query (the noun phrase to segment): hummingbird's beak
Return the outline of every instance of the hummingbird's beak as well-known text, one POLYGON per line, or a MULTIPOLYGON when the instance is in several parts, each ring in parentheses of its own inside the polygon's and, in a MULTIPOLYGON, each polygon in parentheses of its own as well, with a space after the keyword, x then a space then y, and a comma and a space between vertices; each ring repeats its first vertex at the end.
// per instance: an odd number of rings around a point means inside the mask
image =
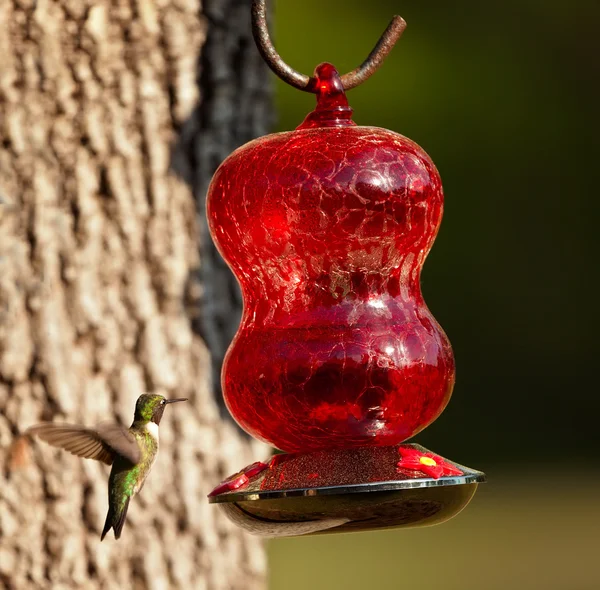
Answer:
POLYGON ((179 402, 189 401, 188 400, 188 398, 175 398, 173 399, 169 399, 165 400, 165 403, 168 404, 179 402))

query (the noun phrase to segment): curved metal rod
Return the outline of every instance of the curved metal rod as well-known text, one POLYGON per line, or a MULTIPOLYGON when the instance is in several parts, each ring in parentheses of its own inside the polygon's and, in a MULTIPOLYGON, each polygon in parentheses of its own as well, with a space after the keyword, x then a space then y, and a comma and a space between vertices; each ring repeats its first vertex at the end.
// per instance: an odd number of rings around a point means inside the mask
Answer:
MULTIPOLYGON (((309 92, 316 92, 316 87, 312 82, 312 78, 297 71, 285 63, 274 47, 268 31, 267 19, 266 0, 253 0, 252 9, 252 29, 254 38, 260 54, 272 71, 284 81, 297 89, 309 92)), ((357 68, 340 77, 345 91, 354 88, 370 77, 381 65, 406 28, 406 21, 396 14, 365 61, 357 68)))

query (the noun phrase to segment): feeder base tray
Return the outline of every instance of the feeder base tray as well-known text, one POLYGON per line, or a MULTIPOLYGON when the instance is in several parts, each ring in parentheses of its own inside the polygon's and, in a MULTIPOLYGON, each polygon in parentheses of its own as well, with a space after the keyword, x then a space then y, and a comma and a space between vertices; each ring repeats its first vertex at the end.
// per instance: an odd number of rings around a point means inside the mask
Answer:
POLYGON ((461 511, 470 501, 480 483, 486 481, 483 473, 444 459, 415 444, 403 444, 386 447, 368 447, 275 455, 267 464, 257 463, 224 481, 209 497, 209 502, 217 504, 232 522, 254 534, 273 537, 359 531, 405 527, 429 526, 449 520, 461 511), (423 456, 425 473, 404 467, 400 450, 410 454, 413 462, 423 456), (433 462, 453 475, 427 476, 433 462))

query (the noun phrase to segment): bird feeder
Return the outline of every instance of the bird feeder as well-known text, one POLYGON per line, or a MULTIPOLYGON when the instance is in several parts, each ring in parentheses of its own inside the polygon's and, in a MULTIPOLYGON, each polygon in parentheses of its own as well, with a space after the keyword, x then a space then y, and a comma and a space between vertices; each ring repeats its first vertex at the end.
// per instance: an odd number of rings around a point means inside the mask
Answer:
POLYGON ((485 474, 447 460, 407 440, 435 421, 449 401, 454 384, 455 366, 450 342, 424 302, 419 283, 422 268, 442 219, 443 195, 439 174, 429 156, 413 141, 383 128, 356 126, 344 92, 360 84, 376 70, 405 29, 404 20, 395 16, 364 65, 341 77, 331 64, 320 64, 311 78, 292 70, 276 52, 269 38, 264 0, 255 0, 252 11, 255 40, 266 62, 282 79, 301 90, 316 93, 317 106, 294 131, 264 136, 235 150, 216 171, 208 192, 207 209, 210 230, 217 247, 239 281, 245 302, 241 325, 226 355, 222 375, 224 398, 233 417, 247 433, 285 452, 246 467, 219 484, 209 496, 236 524, 258 535, 284 536, 435 524, 452 518, 469 502, 485 474))

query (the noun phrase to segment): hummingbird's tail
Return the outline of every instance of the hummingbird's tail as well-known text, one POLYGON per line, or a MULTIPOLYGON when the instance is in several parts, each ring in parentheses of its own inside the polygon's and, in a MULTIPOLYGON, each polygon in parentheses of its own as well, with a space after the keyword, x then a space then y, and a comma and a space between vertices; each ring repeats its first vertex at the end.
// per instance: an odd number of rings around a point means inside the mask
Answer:
POLYGON ((104 527, 101 536, 101 542, 112 527, 114 531, 115 538, 119 540, 125 521, 130 499, 130 497, 127 497, 122 507, 118 512, 114 512, 111 505, 109 508, 104 527))

